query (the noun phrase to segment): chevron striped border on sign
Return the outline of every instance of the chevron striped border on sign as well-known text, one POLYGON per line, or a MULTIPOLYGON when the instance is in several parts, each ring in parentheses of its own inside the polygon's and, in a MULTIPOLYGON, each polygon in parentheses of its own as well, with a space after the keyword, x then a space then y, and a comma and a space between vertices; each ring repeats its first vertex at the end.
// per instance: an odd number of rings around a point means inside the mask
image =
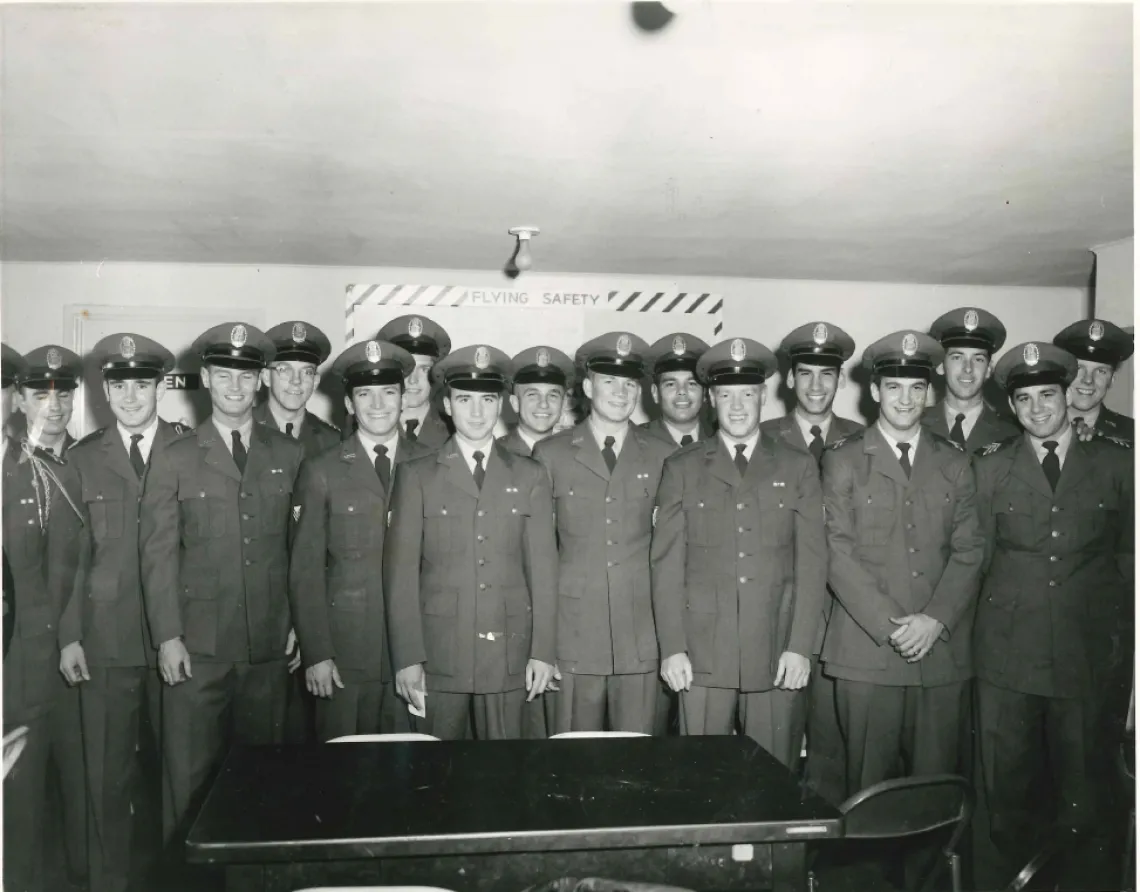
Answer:
POLYGON ((491 308, 502 307, 540 309, 555 309, 566 306, 584 309, 602 309, 621 312, 695 314, 715 316, 714 334, 719 335, 722 329, 721 315, 723 300, 718 294, 697 292, 609 290, 603 304, 597 303, 597 289, 590 295, 555 290, 557 285, 546 285, 544 290, 532 292, 520 289, 477 286, 395 284, 347 285, 345 312, 345 330, 346 344, 355 341, 354 315, 363 306, 450 307, 469 306, 491 308))

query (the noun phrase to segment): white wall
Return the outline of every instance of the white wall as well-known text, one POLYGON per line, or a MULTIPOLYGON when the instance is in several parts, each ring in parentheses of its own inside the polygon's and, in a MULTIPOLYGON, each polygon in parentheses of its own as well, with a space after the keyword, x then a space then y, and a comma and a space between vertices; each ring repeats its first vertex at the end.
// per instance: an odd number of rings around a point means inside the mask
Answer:
MULTIPOLYGON (((925 330, 941 312, 963 305, 981 305, 1000 317, 1009 330, 1009 345, 1030 339, 1049 339, 1063 326, 1087 314, 1085 289, 915 285, 886 283, 684 277, 668 279, 650 276, 525 274, 513 283, 497 271, 324 267, 153 264, 145 263, 5 263, 0 270, 0 327, 4 341, 22 352, 51 341, 69 346, 70 333, 64 331, 66 307, 81 304, 170 308, 188 306, 261 308, 267 323, 302 317, 326 331, 336 348, 343 344, 345 286, 352 283, 399 283, 503 286, 554 290, 567 283, 591 284, 598 289, 712 291, 724 296, 724 336, 750 336, 774 348, 785 334, 800 323, 821 319, 844 327, 858 343, 855 364, 863 348, 877 337, 906 326, 925 330)), ((859 388, 848 386, 838 397, 836 407, 841 415, 858 418, 859 388)), ((782 414, 782 403, 771 399, 765 416, 782 414)), ((329 403, 323 399, 313 407, 320 414, 328 416, 329 403)), ((463 344, 462 334, 452 332, 454 341, 463 344)), ((187 345, 198 332, 189 332, 187 345)))
MULTIPOLYGON (((1097 257, 1094 313, 1096 317, 1111 321, 1125 329, 1134 325, 1135 286, 1134 281, 1134 262, 1135 246, 1133 237, 1093 248, 1097 257)), ((1107 406, 1116 411, 1134 416, 1133 399, 1133 378, 1134 360, 1129 360, 1118 370, 1113 386, 1105 400, 1107 406)))

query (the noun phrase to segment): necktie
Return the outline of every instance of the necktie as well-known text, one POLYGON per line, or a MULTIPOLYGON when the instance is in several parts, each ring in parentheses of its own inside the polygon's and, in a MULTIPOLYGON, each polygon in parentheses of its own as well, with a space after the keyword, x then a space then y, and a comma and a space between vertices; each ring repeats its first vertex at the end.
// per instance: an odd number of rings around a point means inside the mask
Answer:
POLYGON ((144 438, 142 434, 134 434, 130 436, 131 442, 129 453, 130 461, 140 481, 143 477, 145 472, 145 463, 139 445, 140 441, 144 438))
POLYGON ((480 451, 476 451, 472 454, 475 461, 475 467, 473 471, 474 478, 477 488, 482 489, 485 477, 485 470, 483 466, 484 454, 480 451))
POLYGON ((959 413, 955 415, 955 422, 949 433, 949 439, 964 447, 966 438, 964 434, 963 425, 965 418, 965 414, 959 413))
POLYGON ((813 425, 810 429, 813 438, 809 444, 809 450, 815 458, 818 464, 821 460, 824 447, 821 427, 817 425, 813 425))
POLYGON ((900 451, 900 463, 908 479, 911 475, 912 467, 909 455, 911 447, 911 443, 899 443, 898 447, 900 451))
POLYGON ((735 444, 735 451, 734 464, 742 477, 746 472, 748 465, 748 458, 745 456, 746 444, 735 444))
POLYGON ((292 422, 287 422, 285 428, 285 432, 287 436, 292 437, 293 433, 294 425, 292 422))
POLYGON ((416 430, 420 423, 418 419, 410 419, 405 422, 405 428, 406 436, 409 440, 416 441, 417 439, 416 430))
POLYGON ((614 436, 607 436, 604 440, 604 447, 602 451, 602 455, 609 471, 612 474, 616 466, 617 461, 617 457, 612 448, 616 442, 614 436))
POLYGON ((391 463, 388 457, 388 450, 386 446, 382 445, 378 445, 373 448, 376 455, 374 464, 377 474, 386 492, 390 489, 391 471, 391 463))
POLYGON ((1059 445, 1058 441, 1050 440, 1043 443, 1047 453, 1042 460, 1042 468, 1051 487, 1055 492, 1061 473, 1061 468, 1059 458, 1055 451, 1059 445))
POLYGON ((244 475, 247 456, 247 451, 242 442, 240 432, 236 430, 231 432, 232 444, 232 455, 239 472, 244 475))
POLYGON ((682 436, 680 442, 680 446, 684 447, 689 445, 694 442, 692 435, 686 434, 682 436))

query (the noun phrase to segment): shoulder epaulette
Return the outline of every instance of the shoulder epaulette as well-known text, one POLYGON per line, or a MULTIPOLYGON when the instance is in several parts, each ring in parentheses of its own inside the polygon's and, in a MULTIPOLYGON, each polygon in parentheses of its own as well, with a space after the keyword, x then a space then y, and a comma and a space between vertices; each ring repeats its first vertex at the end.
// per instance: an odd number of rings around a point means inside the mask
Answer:
POLYGON ((175 434, 180 435, 191 433, 193 428, 180 422, 171 422, 171 426, 175 434))
POLYGON ((839 439, 829 444, 825 444, 825 449, 836 449, 850 442, 854 442, 863 439, 866 429, 862 429, 839 439))
POLYGON ((99 428, 75 442, 71 444, 68 451, 88 443, 93 442, 100 438, 107 428, 99 428))

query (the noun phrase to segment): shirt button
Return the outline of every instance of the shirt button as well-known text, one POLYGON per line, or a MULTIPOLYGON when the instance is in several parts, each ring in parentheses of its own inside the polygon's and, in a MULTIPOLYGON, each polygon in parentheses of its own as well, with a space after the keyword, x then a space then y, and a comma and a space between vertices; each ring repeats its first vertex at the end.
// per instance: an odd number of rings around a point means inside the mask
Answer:
POLYGON ((241 514, 242 520, 249 520, 249 515, 247 514, 241 514))
MULTIPOLYGON (((240 496, 243 500, 249 497, 249 493, 245 492, 241 492, 240 496)), ((204 492, 203 495, 204 497, 204 492)))
POLYGON ((1051 531, 1051 536, 1054 538, 1058 538, 1060 535, 1059 531, 1055 530, 1051 531))

